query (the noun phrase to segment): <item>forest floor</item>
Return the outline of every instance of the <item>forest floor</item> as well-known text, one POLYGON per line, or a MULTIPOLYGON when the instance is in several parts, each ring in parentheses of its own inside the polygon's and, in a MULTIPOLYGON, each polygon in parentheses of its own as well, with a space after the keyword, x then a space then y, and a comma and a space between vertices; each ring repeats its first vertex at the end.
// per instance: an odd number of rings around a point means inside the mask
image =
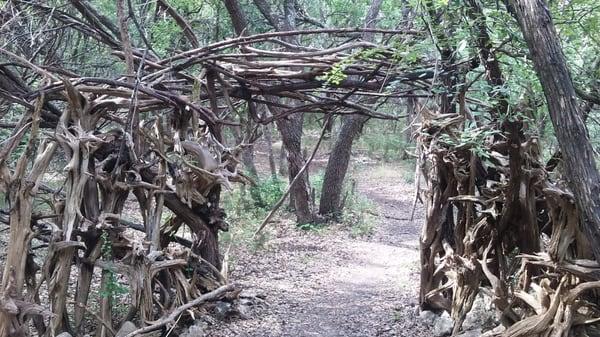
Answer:
POLYGON ((235 316, 226 324, 211 324, 203 330, 211 337, 232 336, 263 337, 297 336, 301 337, 318 336, 328 337, 413 336, 431 336, 429 329, 418 320, 419 251, 418 238, 423 216, 423 209, 417 205, 414 221, 410 221, 414 190, 412 185, 403 181, 395 165, 370 165, 361 167, 355 175, 358 191, 372 202, 375 222, 370 234, 356 236, 347 226, 340 225, 304 230, 297 229, 291 221, 271 224, 268 244, 263 249, 234 252, 235 260, 230 278, 241 284, 246 292, 263 299, 240 318, 235 316))

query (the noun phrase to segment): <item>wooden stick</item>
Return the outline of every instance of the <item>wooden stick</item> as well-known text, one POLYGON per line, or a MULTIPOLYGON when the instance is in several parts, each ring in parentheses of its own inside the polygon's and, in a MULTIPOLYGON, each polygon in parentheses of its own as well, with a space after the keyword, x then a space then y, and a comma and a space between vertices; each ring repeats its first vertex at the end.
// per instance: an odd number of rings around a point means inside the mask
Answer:
POLYGON ((306 169, 308 168, 314 157, 326 132, 328 123, 332 115, 330 113, 324 122, 322 130, 319 138, 309 158, 304 165, 297 174, 289 185, 286 191, 278 201, 273 207, 267 216, 259 227, 254 233, 253 238, 255 238, 259 233, 267 224, 271 219, 275 213, 281 206, 291 191, 291 189, 303 174, 306 169))
POLYGON ((237 288, 237 284, 229 284, 218 288, 195 299, 177 308, 167 316, 162 318, 150 325, 136 330, 126 335, 125 337, 132 337, 156 330, 170 323, 175 322, 179 315, 185 311, 191 308, 199 305, 203 303, 217 299, 225 293, 229 292, 237 288))
POLYGON ((358 28, 332 28, 328 29, 303 30, 291 31, 282 31, 262 33, 250 36, 243 36, 236 38, 228 39, 198 48, 185 51, 157 62, 162 65, 169 64, 180 59, 184 59, 197 54, 205 52, 211 52, 215 50, 222 49, 238 45, 249 44, 283 36, 323 34, 350 33, 362 33, 367 32, 383 34, 406 35, 420 35, 424 32, 412 30, 392 30, 380 29, 358 28))
POLYGON ((107 321, 103 320, 99 315, 91 310, 84 304, 80 302, 74 301, 70 301, 67 303, 75 305, 83 309, 90 314, 100 323, 113 335, 111 336, 116 336, 116 332, 107 321))

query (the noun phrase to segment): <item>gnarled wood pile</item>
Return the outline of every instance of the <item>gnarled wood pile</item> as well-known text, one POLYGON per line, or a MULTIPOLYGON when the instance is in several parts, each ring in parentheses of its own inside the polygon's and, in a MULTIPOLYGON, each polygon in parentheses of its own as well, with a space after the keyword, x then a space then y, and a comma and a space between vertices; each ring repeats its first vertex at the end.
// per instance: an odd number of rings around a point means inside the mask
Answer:
MULTIPOLYGON (((106 26, 86 2, 77 2, 74 12, 80 12, 82 20, 70 11, 47 7, 39 3, 23 4, 50 24, 74 34, 87 34, 106 46, 125 66, 127 74, 113 78, 81 75, 56 65, 37 64, 6 48, 0 50, 2 57, 12 63, 0 65, 0 96, 3 104, 19 105, 23 115, 9 138, 2 141, 0 152, 0 189, 6 196, 8 208, 2 211, 10 232, 0 294, 0 335, 17 336, 34 334, 51 336, 66 331, 78 335, 90 330, 89 320, 95 320, 96 336, 109 336, 123 321, 135 319, 145 332, 173 323, 175 316, 191 311, 194 304, 225 295, 234 289, 227 282, 218 248, 218 233, 228 229, 224 211, 219 204, 221 190, 233 183, 250 181, 238 167, 240 150, 258 138, 258 126, 297 112, 356 113, 379 118, 397 118, 379 112, 354 97, 369 96, 384 98, 413 95, 407 86, 424 87, 433 73, 430 69, 410 71, 396 67, 392 51, 368 42, 347 42, 324 49, 290 45, 279 38, 290 35, 355 34, 362 29, 339 29, 269 33, 235 38, 172 54, 159 59, 152 51, 130 45, 122 26, 120 34, 106 26), (232 116, 245 110, 254 128, 240 143, 227 145, 223 136, 224 129, 239 127, 232 116), (51 188, 45 182, 53 160, 64 167, 51 188), (258 103, 277 107, 280 115, 267 115, 255 107, 258 103), (127 312, 116 314, 114 303, 125 300, 127 312), (15 163, 15 153, 20 142, 28 144, 15 163), (99 300, 90 296, 99 281, 102 295, 99 300), (343 65, 345 75, 329 73, 335 65, 343 65), (47 206, 40 214, 33 205, 43 201, 47 206), (121 283, 128 285, 124 295, 121 283)), ((370 30, 373 34, 414 34, 418 32, 370 30)))
POLYGON ((422 197, 426 203, 427 220, 421 235, 421 303, 423 308, 448 310, 455 322, 454 333, 458 332, 478 293, 482 291, 491 296, 502 323, 510 327, 502 335, 507 337, 526 336, 590 336, 597 333, 599 312, 596 288, 600 287, 600 267, 593 257, 586 236, 582 234, 580 227, 581 218, 572 195, 558 172, 556 164, 547 165, 542 162, 537 138, 530 132, 526 108, 513 112, 509 122, 480 126, 470 113, 440 115, 423 108, 421 128, 419 138, 421 171, 425 179, 422 197))

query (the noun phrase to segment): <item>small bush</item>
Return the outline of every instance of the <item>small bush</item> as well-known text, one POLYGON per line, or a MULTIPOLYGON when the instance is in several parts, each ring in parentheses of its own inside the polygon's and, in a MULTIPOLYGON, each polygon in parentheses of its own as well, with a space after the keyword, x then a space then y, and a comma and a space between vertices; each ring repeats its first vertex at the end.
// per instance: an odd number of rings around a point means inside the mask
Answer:
POLYGON ((304 224, 300 224, 299 223, 298 228, 306 231, 313 231, 318 232, 327 228, 321 223, 306 223, 304 224))
POLYGON ((257 185, 248 188, 243 186, 235 188, 232 192, 223 194, 221 202, 223 207, 227 213, 227 220, 230 226, 229 232, 223 233, 221 237, 225 244, 240 243, 248 245, 253 250, 258 250, 264 248, 268 240, 268 233, 263 231, 256 240, 252 239, 254 232, 270 210, 273 205, 280 199, 284 192, 285 188, 285 182, 278 178, 271 178, 258 182, 257 185))
POLYGON ((373 233, 376 223, 376 217, 372 210, 376 207, 370 200, 363 196, 355 193, 354 190, 350 190, 346 198, 346 204, 341 217, 342 223, 350 227, 350 232, 353 237, 357 237, 370 235, 373 233))
POLYGON ((312 188, 313 189, 314 189, 315 200, 314 201, 317 206, 319 204, 324 180, 324 172, 325 171, 321 170, 316 173, 310 176, 310 184, 312 188))
POLYGON ((262 209, 270 209, 282 196, 284 192, 285 184, 282 180, 277 177, 272 177, 250 188, 250 194, 255 206, 262 209))

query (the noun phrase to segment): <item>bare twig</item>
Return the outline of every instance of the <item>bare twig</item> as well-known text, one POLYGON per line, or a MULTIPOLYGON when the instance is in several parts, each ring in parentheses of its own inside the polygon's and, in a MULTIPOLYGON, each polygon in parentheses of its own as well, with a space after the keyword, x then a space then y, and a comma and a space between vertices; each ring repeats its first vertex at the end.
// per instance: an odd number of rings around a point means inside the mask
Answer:
POLYGON ((116 336, 116 332, 109 323, 102 319, 98 314, 91 310, 84 304, 79 302, 74 301, 70 301, 67 303, 75 305, 83 309, 90 314, 100 323, 114 336, 116 336))
POLYGON ((324 136, 327 130, 327 126, 331 115, 328 115, 323 123, 323 127, 321 131, 320 136, 310 156, 302 168, 298 172, 297 174, 291 182, 285 192, 275 205, 274 205, 269 213, 255 232, 253 236, 255 238, 269 222, 275 213, 282 205, 289 194, 291 190, 294 185, 304 173, 314 158, 324 136))
POLYGON ((156 330, 170 323, 174 323, 181 314, 185 311, 201 304, 217 299, 226 293, 231 291, 239 287, 235 284, 229 284, 220 287, 208 293, 204 294, 197 298, 181 306, 172 311, 168 316, 162 318, 150 325, 136 330, 126 335, 125 337, 132 337, 156 330))

